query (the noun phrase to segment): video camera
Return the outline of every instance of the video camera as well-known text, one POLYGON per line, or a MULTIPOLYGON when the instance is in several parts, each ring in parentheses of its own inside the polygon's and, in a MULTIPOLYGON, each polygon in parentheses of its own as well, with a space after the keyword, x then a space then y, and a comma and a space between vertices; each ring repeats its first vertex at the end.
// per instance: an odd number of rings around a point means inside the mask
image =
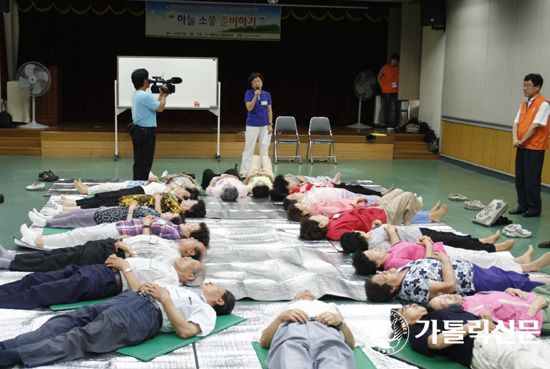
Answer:
POLYGON ((175 84, 179 84, 182 83, 182 78, 177 77, 173 77, 167 80, 162 79, 164 76, 152 76, 153 79, 149 79, 149 83, 151 83, 151 93, 160 93, 161 90, 164 93, 175 93, 175 84), (165 84, 166 88, 162 86, 165 84), (159 85, 156 84, 159 83, 159 85))

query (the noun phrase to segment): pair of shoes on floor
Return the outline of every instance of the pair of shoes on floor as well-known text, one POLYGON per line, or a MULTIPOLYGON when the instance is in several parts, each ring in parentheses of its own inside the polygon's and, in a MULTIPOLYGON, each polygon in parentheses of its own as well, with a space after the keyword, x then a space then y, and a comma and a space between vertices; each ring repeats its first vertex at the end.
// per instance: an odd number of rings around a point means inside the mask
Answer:
POLYGON ((527 238, 531 236, 531 232, 527 230, 522 228, 520 224, 510 224, 503 229, 502 233, 508 237, 517 238, 527 238))
POLYGON ((492 224, 495 225, 506 225, 513 224, 513 221, 506 217, 502 216, 501 216, 492 224))
POLYGON ((36 182, 30 185, 26 186, 26 189, 30 191, 41 191, 45 190, 45 185, 44 183, 40 183, 36 182))
POLYGON ((474 201, 465 201, 464 204, 464 208, 470 210, 482 210, 488 206, 482 204, 481 201, 477 200, 472 200, 474 201))
POLYGON ((467 201, 469 200, 468 197, 465 196, 461 194, 457 193, 453 194, 450 194, 448 198, 449 200, 454 201, 467 201))
POLYGON ((522 214, 526 211, 525 210, 521 210, 521 208, 517 207, 519 208, 513 209, 508 211, 508 213, 513 215, 518 214, 522 214))
POLYGON ((48 182, 52 182, 57 180, 60 178, 54 174, 51 170, 47 170, 49 171, 45 171, 39 174, 39 180, 48 182))
POLYGON ((41 216, 38 215, 32 211, 28 211, 28 216, 32 223, 37 226, 41 227, 45 227, 46 225, 46 219, 45 219, 41 216))

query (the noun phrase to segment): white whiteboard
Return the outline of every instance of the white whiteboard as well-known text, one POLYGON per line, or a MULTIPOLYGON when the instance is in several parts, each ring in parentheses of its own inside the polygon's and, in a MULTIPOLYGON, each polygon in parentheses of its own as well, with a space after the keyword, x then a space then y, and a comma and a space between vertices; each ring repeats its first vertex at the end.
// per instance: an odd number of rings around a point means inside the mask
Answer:
POLYGON ((183 83, 175 85, 177 91, 167 98, 166 109, 208 109, 218 106, 218 59, 213 57, 197 58, 171 57, 150 57, 128 56, 117 56, 117 80, 118 92, 117 108, 131 108, 131 96, 135 90, 131 80, 131 74, 135 69, 144 68, 149 71, 149 80, 154 76, 164 75, 163 79, 168 79, 174 77, 179 77, 183 79, 183 83))

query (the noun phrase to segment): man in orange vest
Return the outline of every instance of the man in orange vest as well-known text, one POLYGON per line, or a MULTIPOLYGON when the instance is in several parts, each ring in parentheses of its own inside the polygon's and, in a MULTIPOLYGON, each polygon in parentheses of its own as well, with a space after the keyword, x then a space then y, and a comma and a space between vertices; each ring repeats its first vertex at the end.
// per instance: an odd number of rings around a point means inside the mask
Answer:
POLYGON ((521 106, 514 122, 513 129, 513 147, 517 148, 515 174, 515 180, 518 199, 518 208, 509 211, 510 214, 521 214, 525 217, 539 217, 541 212, 541 175, 543 166, 545 150, 548 149, 549 133, 549 127, 548 122, 550 110, 550 102, 539 93, 543 83, 543 78, 538 74, 528 74, 524 79, 523 91, 527 100, 521 106))
POLYGON ((399 54, 392 54, 388 63, 381 68, 377 78, 382 90, 384 101, 384 113, 385 125, 388 131, 392 130, 399 127, 400 119, 400 113, 401 107, 398 98, 399 62, 399 54), (393 126, 390 123, 390 105, 393 101, 395 115, 393 126))

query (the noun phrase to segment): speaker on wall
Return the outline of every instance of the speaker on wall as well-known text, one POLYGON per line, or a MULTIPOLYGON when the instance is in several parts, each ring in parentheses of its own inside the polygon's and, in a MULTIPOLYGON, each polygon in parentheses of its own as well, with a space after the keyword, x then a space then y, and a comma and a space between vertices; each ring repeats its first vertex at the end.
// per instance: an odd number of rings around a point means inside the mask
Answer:
POLYGON ((7 13, 11 12, 10 11, 10 0, 0 0, 0 12, 7 13))
POLYGON ((421 21, 422 26, 430 26, 434 29, 439 30, 445 30, 446 19, 445 2, 444 0, 421 0, 421 21))

